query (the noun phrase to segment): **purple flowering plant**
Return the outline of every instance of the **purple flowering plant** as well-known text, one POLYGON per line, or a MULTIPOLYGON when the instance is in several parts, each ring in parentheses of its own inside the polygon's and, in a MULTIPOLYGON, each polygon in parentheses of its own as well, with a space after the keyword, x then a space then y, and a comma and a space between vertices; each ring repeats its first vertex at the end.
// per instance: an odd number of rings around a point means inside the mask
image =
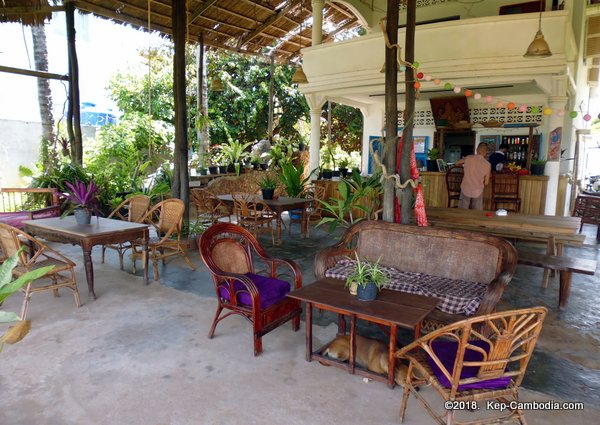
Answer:
POLYGON ((87 185, 83 182, 78 180, 74 183, 66 182, 65 183, 69 190, 65 194, 65 203, 68 205, 62 215, 63 217, 70 214, 74 210, 78 208, 85 209, 98 213, 99 213, 99 203, 97 198, 97 194, 100 188, 91 180, 87 185))

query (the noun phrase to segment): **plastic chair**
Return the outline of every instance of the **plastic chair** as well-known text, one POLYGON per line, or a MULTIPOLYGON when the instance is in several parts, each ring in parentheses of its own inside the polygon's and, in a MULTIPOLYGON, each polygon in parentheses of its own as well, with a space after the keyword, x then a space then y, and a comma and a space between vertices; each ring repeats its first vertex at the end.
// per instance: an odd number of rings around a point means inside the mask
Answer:
POLYGON ((520 208, 521 200, 519 196, 519 175, 516 173, 506 173, 492 173, 492 210, 497 210, 499 204, 502 204, 502 208, 506 209, 509 211, 519 212, 520 208), (504 204, 511 204, 512 208, 507 208, 504 204))
POLYGON ((286 296, 290 289, 299 289, 302 285, 302 276, 298 265, 292 260, 271 258, 251 233, 242 227, 228 223, 218 223, 205 230, 199 240, 199 253, 210 272, 214 283, 217 297, 217 309, 208 336, 212 340, 217 325, 220 321, 232 315, 241 315, 250 321, 253 327, 254 355, 258 357, 263 351, 262 336, 291 319, 293 331, 299 330, 301 308, 299 300, 295 300, 286 296), (286 276, 291 283, 282 279, 286 276))
MULTIPOLYGON (((404 389, 400 412, 401 421, 403 421, 409 397, 412 393, 439 424, 455 424, 454 409, 446 409, 447 402, 460 401, 462 406, 468 406, 476 410, 475 403, 479 401, 496 400, 507 404, 518 399, 518 393, 528 365, 540 333, 547 311, 545 307, 535 307, 518 310, 507 311, 475 317, 446 326, 419 338, 396 353, 394 357, 410 362, 403 385, 404 389), (445 401, 442 414, 437 412, 418 391, 418 386, 424 382, 429 383, 445 401)), ((471 424, 498 423, 514 419, 523 424, 525 419, 522 411, 518 409, 509 409, 503 416, 489 417, 467 422, 471 424)))
POLYGON ((456 205, 453 207, 458 207, 458 201, 460 200, 461 186, 462 181, 464 176, 464 170, 462 166, 454 166, 447 169, 445 177, 448 196, 447 207, 450 208, 452 207, 452 201, 456 201, 456 205))
POLYGON ((18 252, 21 247, 26 247, 19 255, 18 265, 13 270, 13 274, 17 277, 33 270, 48 266, 55 267, 47 272, 44 276, 29 283, 22 288, 24 296, 20 318, 25 321, 31 296, 35 292, 50 290, 54 291, 55 298, 59 296, 58 288, 69 288, 73 293, 77 308, 81 305, 74 269, 75 263, 26 233, 12 226, 0 223, 0 246, 4 254, 9 257, 18 252), (45 280, 50 280, 46 283, 41 283, 45 280))
MULTIPOLYGON (((153 264, 154 281, 159 280, 158 261, 162 260, 163 266, 167 258, 174 256, 181 256, 193 271, 195 267, 187 255, 186 248, 181 240, 181 231, 185 206, 182 200, 173 198, 162 201, 157 204, 148 211, 142 220, 143 223, 147 223, 154 227, 157 236, 151 237, 148 242, 148 247, 150 258, 153 264)), ((137 240, 132 243, 132 272, 136 273, 136 259, 142 256, 142 252, 143 248, 142 241, 137 240)))
MULTIPOLYGON (((141 223, 151 203, 150 197, 141 194, 139 195, 134 195, 121 202, 111 213, 108 217, 110 219, 116 219, 130 222, 141 223)), ((125 251, 131 248, 131 242, 122 242, 124 243, 112 244, 107 244, 102 246, 102 263, 105 263, 105 252, 107 248, 117 250, 119 257, 120 270, 124 269, 123 257, 125 251)))

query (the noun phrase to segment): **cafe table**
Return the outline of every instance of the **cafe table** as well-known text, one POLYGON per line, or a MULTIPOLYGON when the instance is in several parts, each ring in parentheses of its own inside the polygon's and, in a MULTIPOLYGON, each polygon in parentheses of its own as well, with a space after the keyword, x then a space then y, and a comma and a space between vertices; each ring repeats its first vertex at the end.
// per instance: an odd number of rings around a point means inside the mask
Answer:
POLYGON ((84 264, 90 299, 96 299, 94 288, 94 275, 91 254, 93 246, 114 243, 126 242, 139 239, 143 240, 143 274, 145 284, 149 284, 148 273, 148 253, 147 253, 149 233, 148 225, 98 217, 92 217, 91 223, 82 225, 76 223, 74 216, 68 216, 63 218, 58 217, 24 221, 24 230, 31 235, 55 242, 80 245, 83 251, 84 264))
MULTIPOLYGON (((281 242, 282 214, 285 211, 302 210, 301 238, 306 238, 308 233, 308 222, 306 212, 308 205, 315 200, 312 198, 302 198, 280 197, 276 199, 264 199, 259 195, 255 196, 260 199, 276 213, 276 244, 280 246, 281 242)), ((226 204, 232 214, 233 212, 233 196, 230 194, 216 196, 226 204)))

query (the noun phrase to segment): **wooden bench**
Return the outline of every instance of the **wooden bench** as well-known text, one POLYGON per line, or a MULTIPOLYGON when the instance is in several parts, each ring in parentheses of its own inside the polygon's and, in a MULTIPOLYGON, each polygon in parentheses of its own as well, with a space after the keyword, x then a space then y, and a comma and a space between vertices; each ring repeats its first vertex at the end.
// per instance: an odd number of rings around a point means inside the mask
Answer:
POLYGON ((0 221, 18 228, 22 228, 24 221, 28 220, 55 217, 60 216, 60 208, 59 195, 57 189, 53 188, 0 188, 0 221))
MULTIPOLYGON (((570 289, 572 273, 579 273, 589 275, 594 275, 597 265, 596 260, 549 255, 523 251, 519 251, 518 256, 518 263, 526 265, 545 268, 543 269, 558 271, 560 284, 559 297, 559 309, 563 310, 567 305, 570 289)), ((548 274, 545 272, 542 284, 543 289, 548 287, 548 274)))
MULTIPOLYGON (((428 282, 442 279, 453 280, 447 283, 450 292, 462 288, 462 285, 475 283, 484 285, 481 297, 470 304, 469 314, 481 315, 493 312, 506 286, 510 282, 516 268, 517 253, 514 247, 504 239, 479 233, 398 224, 379 221, 362 221, 349 228, 335 245, 321 250, 317 253, 315 260, 315 274, 318 279, 332 277, 332 271, 338 269, 342 263, 358 255, 371 260, 380 259, 380 264, 410 274, 419 274, 418 278, 410 282, 417 289, 428 282)), ((453 313, 444 308, 444 298, 438 308, 428 315, 423 325, 423 331, 428 332, 442 325, 465 319, 467 312, 453 313)), ((391 289, 399 288, 393 279, 388 286, 391 289)), ((336 277, 343 286, 343 276, 336 277)), ((431 291, 424 290, 421 294, 427 294, 431 291)))

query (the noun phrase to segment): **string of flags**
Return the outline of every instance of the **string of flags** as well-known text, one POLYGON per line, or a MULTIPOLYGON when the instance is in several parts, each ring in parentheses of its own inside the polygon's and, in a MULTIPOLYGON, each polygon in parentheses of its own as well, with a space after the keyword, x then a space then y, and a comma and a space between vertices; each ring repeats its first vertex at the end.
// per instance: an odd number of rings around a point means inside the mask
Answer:
MULTIPOLYGON (((471 97, 476 100, 484 99, 486 103, 493 105, 497 108, 502 108, 506 107, 509 110, 515 110, 523 113, 528 111, 529 107, 526 103, 519 103, 484 94, 478 91, 456 85, 426 73, 419 71, 420 62, 413 62, 412 64, 402 61, 405 64, 399 65, 399 69, 402 73, 409 67, 413 68, 416 72, 416 80, 413 85, 418 92, 422 86, 421 80, 429 82, 433 81, 436 86, 442 86, 446 90, 451 90, 457 94, 462 93, 467 97, 471 97)), ((581 114, 584 121, 589 122, 593 117, 588 113, 578 112, 574 110, 568 111, 561 109, 554 110, 553 108, 547 107, 541 108, 537 106, 531 106, 530 111, 533 114, 542 114, 548 116, 555 113, 561 117, 566 115, 573 119, 577 118, 581 114)), ((600 120, 600 113, 598 117, 600 120)))

